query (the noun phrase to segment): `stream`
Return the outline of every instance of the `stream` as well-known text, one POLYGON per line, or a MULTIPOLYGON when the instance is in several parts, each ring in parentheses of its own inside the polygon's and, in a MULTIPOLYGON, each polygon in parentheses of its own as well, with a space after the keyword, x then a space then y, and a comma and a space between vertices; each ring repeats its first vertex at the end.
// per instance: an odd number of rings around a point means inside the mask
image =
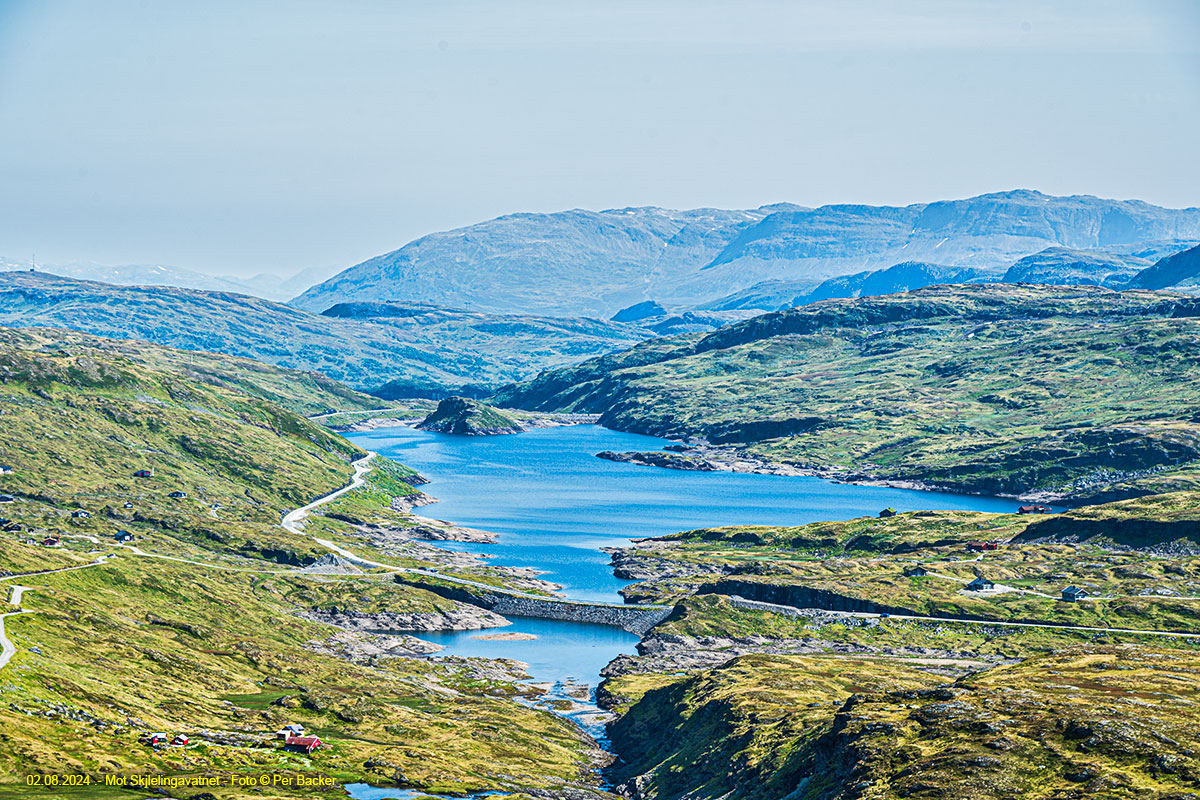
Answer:
MULTIPOLYGON (((485 553, 497 565, 536 568, 545 579, 562 585, 565 596, 585 601, 622 602, 618 591, 628 583, 613 576, 608 555, 599 548, 626 546, 632 539, 669 534, 697 528, 739 524, 790 525, 874 515, 888 506, 900 511, 935 509, 1013 512, 1015 500, 835 483, 817 478, 722 472, 695 472, 648 467, 599 459, 594 454, 601 451, 659 450, 669 441, 587 425, 532 429, 522 434, 478 437, 448 435, 401 427, 345 434, 358 445, 416 469, 431 482, 421 488, 439 501, 417 513, 496 533, 499 539, 493 544, 439 542, 435 545, 460 552, 485 553)), ((586 684, 592 697, 582 710, 565 714, 604 745, 604 730, 593 702, 601 668, 619 654, 634 654, 639 638, 616 627, 515 617, 504 632, 530 633, 537 639, 502 641, 477 639, 481 631, 421 632, 414 635, 445 647, 440 654, 514 659, 527 663, 531 681, 556 685, 546 700, 565 698, 573 687, 586 684)), ((368 800, 417 796, 403 791, 362 786, 350 787, 352 797, 368 800)))

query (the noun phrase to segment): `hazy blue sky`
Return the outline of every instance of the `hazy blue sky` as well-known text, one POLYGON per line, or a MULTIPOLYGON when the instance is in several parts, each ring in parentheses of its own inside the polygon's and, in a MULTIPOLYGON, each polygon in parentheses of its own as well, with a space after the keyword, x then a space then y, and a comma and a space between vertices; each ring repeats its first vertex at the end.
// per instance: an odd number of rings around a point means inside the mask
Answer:
POLYGON ((590 2, 223 2, 0 0, 0 257, 167 264, 217 273, 293 272, 310 266, 346 266, 427 233, 514 211, 638 205, 752 207, 777 201, 905 204, 1017 187, 1140 199, 1169 206, 1200 205, 1200 1, 1044 2, 794 2, 602 1, 590 2))

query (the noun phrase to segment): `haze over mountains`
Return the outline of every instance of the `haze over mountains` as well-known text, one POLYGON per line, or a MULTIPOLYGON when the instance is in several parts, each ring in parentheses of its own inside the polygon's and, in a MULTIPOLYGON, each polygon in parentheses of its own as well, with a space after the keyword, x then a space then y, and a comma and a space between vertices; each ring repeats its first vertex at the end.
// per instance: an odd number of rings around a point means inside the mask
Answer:
POLYGON ((786 204, 742 211, 629 208, 597 212, 577 210, 546 214, 513 214, 460 229, 432 234, 355 266, 306 291, 292 304, 316 312, 344 302, 413 301, 499 312, 608 317, 627 306, 650 299, 670 308, 722 307, 722 299, 769 281, 788 281, 799 296, 827 279, 912 262, 978 269, 1000 277, 1013 262, 1051 247, 1095 251, 1153 259, 1200 241, 1200 208, 1165 209, 1139 201, 1119 201, 1086 196, 1054 197, 1023 189, 963 199, 905 206, 832 205, 813 209, 786 204))
POLYGON ((156 264, 114 265, 91 263, 72 263, 36 264, 31 260, 0 258, 0 272, 36 270, 60 276, 126 286, 163 286, 224 292, 235 292, 277 301, 288 300, 317 282, 330 276, 335 270, 327 268, 313 268, 302 270, 289 277, 264 273, 249 277, 213 275, 173 266, 156 264))
MULTIPOLYGON (((391 397, 478 393, 547 369, 618 351, 655 336, 710 331, 735 320, 827 299, 893 294, 938 284, 1027 283, 1200 291, 1200 209, 1170 210, 1139 202, 1080 197, 1054 198, 1026 190, 908 207, 831 206, 815 209, 776 205, 750 211, 633 209, 511 215, 453 231, 436 233, 340 273, 286 305, 257 297, 253 287, 171 268, 77 266, 72 272, 105 277, 102 283, 19 269, 20 262, 0 262, 0 325, 68 328, 103 336, 144 339, 156 344, 252 357, 274 365, 309 370, 391 397), (195 283, 210 289, 174 288, 170 283, 195 283), (129 281, 169 285, 118 286, 129 281)), ((288 285, 272 278, 276 296, 288 285)))

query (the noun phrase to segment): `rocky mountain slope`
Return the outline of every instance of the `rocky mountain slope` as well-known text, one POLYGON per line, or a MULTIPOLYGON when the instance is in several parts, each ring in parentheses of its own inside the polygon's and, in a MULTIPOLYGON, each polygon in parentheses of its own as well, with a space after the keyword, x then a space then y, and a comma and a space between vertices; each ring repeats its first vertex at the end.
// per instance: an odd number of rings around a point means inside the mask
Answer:
POLYGON ((619 757, 609 776, 632 798, 829 800, 873 798, 1177 797, 1195 788, 1198 779, 1188 709, 1199 686, 1195 640, 1153 631, 1197 632, 1196 602, 1198 494, 1178 492, 1061 514, 984 514, 972 512, 923 511, 783 528, 750 525, 700 530, 643 541, 613 557, 619 574, 640 580, 622 592, 641 601, 676 603, 674 613, 639 644, 638 653, 610 663, 599 694, 622 715, 608 730, 619 757), (1069 603, 1061 598, 1067 585, 1087 590, 1069 603), (993 582, 990 588, 969 588, 980 576, 993 582))
POLYGON ((514 315, 502 316, 434 308, 341 307, 326 317, 247 295, 151 286, 125 287, 59 277, 42 273, 0 272, 0 325, 67 328, 103 336, 141 339, 161 345, 248 357, 279 366, 317 372, 360 388, 373 388, 392 381, 403 381, 412 391, 441 396, 466 383, 493 385, 535 374, 539 369, 626 347, 655 334, 648 330, 601 320, 527 318, 514 315))
POLYGON ((814 288, 809 283, 801 281, 765 281, 709 304, 713 310, 728 310, 739 309, 765 311, 776 311, 827 299, 889 294, 917 289, 937 284, 994 281, 1000 278, 1001 273, 994 270, 963 268, 917 262, 905 262, 880 270, 866 271, 825 280, 814 288))
POLYGON ((1200 287, 1200 245, 1167 257, 1138 273, 1129 280, 1128 285, 1133 288, 1152 289, 1174 288, 1195 293, 1200 287))
POLYGON ((353 267, 295 298, 295 306, 318 312, 342 302, 415 301, 492 311, 607 317, 634 303, 650 300, 669 308, 702 306, 765 281, 792 281, 809 290, 827 278, 882 268, 908 261, 999 269, 1024 256, 1055 246, 1082 249, 1126 249, 1133 245, 1200 239, 1200 209, 1167 210, 1136 201, 1116 201, 1084 196, 1056 197, 1020 190, 960 200, 892 207, 837 205, 813 209, 787 205, 743 211, 675 211, 647 208, 512 215, 456 230, 431 235, 353 267))
POLYGON ((598 413, 607 427, 725 445, 731 459, 750 457, 785 462, 799 469, 856 480, 916 481, 971 492, 1082 498, 1101 492, 1147 493, 1176 480, 1193 483, 1200 454, 1200 396, 1192 379, 1200 350, 1200 312, 1193 298, 1145 292, 1115 292, 1104 289, 981 284, 933 287, 889 296, 826 301, 761 316, 713 332, 652 340, 627 351, 546 373, 529 382, 501 390, 493 400, 502 407, 598 413))

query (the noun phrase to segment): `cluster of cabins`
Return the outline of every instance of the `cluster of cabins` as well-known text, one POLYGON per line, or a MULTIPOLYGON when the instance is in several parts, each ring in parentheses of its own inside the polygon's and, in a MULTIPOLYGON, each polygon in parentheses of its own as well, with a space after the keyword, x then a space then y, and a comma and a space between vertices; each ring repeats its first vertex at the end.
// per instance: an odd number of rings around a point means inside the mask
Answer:
MULTIPOLYGON (((289 724, 276 733, 278 737, 283 740, 283 747, 288 750, 309 754, 324 745, 318 736, 306 734, 304 726, 299 724, 289 724)), ((173 746, 185 746, 190 744, 190 738, 184 734, 177 734, 173 736, 164 732, 156 732, 144 736, 141 740, 144 744, 154 747, 162 745, 173 746)))
MULTIPOLYGON (((981 575, 978 575, 964 587, 968 591, 977 592, 994 590, 997 586, 994 582, 981 575)), ((1076 602, 1090 596, 1087 591, 1076 586, 1071 585, 1061 590, 1060 599, 1066 602, 1076 602)), ((907 567, 902 571, 905 577, 916 578, 929 576, 929 571, 925 566, 918 564, 907 567)), ((966 549, 980 552, 999 549, 999 543, 993 541, 983 542, 969 542, 966 549)))
MULTIPOLYGON (((978 575, 964 587, 968 591, 977 592, 994 590, 996 586, 994 582, 981 575, 978 575)), ((1067 602, 1076 602, 1089 596, 1087 591, 1071 585, 1061 590, 1060 599, 1067 602)), ((928 574, 927 568, 918 565, 904 570, 905 577, 922 577, 928 574)))
MULTIPOLYGON (((25 530, 24 526, 9 519, 0 518, 0 532, 21 532, 25 530)), ((43 546, 58 546, 61 542, 61 535, 57 532, 44 536, 40 542, 43 546)), ((113 538, 119 543, 126 543, 131 541, 135 538, 129 531, 121 530, 116 533, 113 538)), ((91 513, 84 509, 77 509, 72 511, 70 515, 72 519, 87 519, 91 518, 91 513)), ((153 474, 151 470, 143 469, 134 472, 133 476, 137 478, 150 478, 153 474)), ((175 499, 187 498, 187 493, 179 490, 169 492, 168 497, 175 499)), ((13 496, 8 494, 0 494, 0 503, 13 503, 17 499, 13 496)), ((13 468, 8 465, 0 465, 0 474, 12 474, 13 468)), ((124 509, 128 510, 134 507, 132 502, 126 500, 123 504, 124 509)), ((214 511, 220 508, 220 504, 211 505, 214 511)), ((28 543, 37 545, 38 540, 30 539, 28 543)))

